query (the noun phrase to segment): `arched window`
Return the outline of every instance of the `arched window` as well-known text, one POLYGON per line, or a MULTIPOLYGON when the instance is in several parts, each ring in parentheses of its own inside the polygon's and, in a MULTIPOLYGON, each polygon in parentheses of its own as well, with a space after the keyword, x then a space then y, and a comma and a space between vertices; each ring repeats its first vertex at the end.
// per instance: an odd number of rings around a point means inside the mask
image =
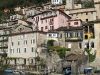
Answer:
POLYGON ((94 48, 94 42, 91 42, 91 48, 94 48))

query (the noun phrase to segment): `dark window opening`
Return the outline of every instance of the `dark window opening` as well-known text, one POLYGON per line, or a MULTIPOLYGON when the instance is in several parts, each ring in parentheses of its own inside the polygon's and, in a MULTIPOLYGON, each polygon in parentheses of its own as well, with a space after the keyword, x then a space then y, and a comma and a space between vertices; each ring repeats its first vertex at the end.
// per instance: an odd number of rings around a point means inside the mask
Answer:
POLYGON ((53 34, 49 34, 49 37, 53 36, 51 35, 53 34))
POLYGON ((41 31, 43 31, 43 27, 41 27, 41 31))
POLYGON ((74 22, 74 25, 78 25, 78 22, 74 22))
POLYGON ((24 63, 26 66, 26 59, 24 59, 24 63))
POLYGON ((86 19, 86 22, 88 22, 88 19, 86 19))
POLYGON ((62 34, 60 34, 60 38, 62 38, 62 34))
POLYGON ((88 15, 88 13, 85 14, 88 15))
POLYGON ((94 48, 94 42, 92 42, 91 45, 92 48, 94 48))
POLYGON ((45 29, 47 29, 47 26, 45 26, 45 29))
POLYGON ((79 47, 81 50, 82 47, 82 43, 79 43, 79 47))
POLYGON ((89 43, 87 43, 87 47, 89 50, 89 43))
POLYGON ((88 35, 85 35, 85 39, 88 39, 88 35))
POLYGON ((67 24, 70 26, 70 23, 67 24))

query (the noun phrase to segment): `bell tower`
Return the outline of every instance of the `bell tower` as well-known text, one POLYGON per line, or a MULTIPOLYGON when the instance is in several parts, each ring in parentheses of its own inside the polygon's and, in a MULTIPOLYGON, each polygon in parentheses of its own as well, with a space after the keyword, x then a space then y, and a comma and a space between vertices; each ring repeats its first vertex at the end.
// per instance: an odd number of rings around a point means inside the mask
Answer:
POLYGON ((74 9, 74 0, 66 0, 66 9, 74 9))
POLYGON ((100 0, 94 0, 94 5, 97 13, 96 17, 97 15, 96 19, 100 19, 100 0))

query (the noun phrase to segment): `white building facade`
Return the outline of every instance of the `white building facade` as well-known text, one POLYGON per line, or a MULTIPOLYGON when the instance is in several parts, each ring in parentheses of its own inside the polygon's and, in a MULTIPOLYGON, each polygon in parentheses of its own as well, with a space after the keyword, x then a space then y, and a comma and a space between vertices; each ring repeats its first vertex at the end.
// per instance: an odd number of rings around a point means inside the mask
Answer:
POLYGON ((27 65, 33 65, 35 64, 35 60, 34 58, 38 56, 41 51, 41 44, 44 43, 44 38, 45 40, 44 36, 45 38, 45 33, 41 32, 37 32, 33 31, 32 30, 31 28, 23 25, 18 26, 15 30, 14 30, 12 34, 11 33, 8 39, 8 58, 10 59, 14 59, 9 61, 11 62, 8 62, 12 65, 24 65, 22 64, 27 65))
POLYGON ((63 3, 63 0, 51 0, 51 3, 54 5, 58 5, 63 3))

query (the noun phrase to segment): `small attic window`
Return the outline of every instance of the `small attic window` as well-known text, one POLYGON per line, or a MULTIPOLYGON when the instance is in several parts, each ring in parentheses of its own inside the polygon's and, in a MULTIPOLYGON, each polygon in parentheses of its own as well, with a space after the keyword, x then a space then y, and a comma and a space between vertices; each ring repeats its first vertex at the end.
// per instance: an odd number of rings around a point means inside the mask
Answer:
POLYGON ((23 29, 21 28, 17 29, 21 32, 23 29))

